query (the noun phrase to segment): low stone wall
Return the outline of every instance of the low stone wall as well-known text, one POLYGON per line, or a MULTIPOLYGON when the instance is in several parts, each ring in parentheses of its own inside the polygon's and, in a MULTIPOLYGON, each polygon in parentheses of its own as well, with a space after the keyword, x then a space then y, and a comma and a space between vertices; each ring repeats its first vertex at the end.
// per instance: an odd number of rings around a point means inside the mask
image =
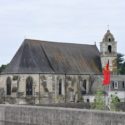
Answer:
POLYGON ((30 106, 6 105, 0 105, 0 125, 125 125, 125 113, 120 112, 118 113, 111 112, 97 111, 92 110, 76 109, 67 108, 45 107, 30 106))

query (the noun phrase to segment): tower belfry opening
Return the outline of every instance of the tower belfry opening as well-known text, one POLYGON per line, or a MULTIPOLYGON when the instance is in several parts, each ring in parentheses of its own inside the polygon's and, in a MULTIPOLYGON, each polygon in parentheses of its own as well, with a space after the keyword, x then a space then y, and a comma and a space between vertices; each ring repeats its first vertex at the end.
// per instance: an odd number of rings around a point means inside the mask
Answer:
POLYGON ((110 44, 108 47, 108 52, 111 53, 112 53, 112 48, 110 44))

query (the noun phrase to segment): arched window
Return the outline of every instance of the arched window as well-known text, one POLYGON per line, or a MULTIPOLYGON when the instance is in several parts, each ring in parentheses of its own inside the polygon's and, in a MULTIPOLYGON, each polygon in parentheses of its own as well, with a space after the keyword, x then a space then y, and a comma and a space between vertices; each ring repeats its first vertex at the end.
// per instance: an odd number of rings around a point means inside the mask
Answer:
POLYGON ((60 78, 59 83, 59 95, 62 95, 62 80, 60 78))
POLYGON ((33 81, 32 77, 28 77, 26 80, 26 95, 32 95, 33 93, 33 81))
POLYGON ((86 91, 86 80, 84 80, 83 83, 83 85, 82 85, 86 91))
POLYGON ((112 52, 112 48, 110 44, 108 47, 108 52, 111 53, 112 52))
POLYGON ((11 95, 11 79, 12 78, 8 77, 6 83, 6 93, 7 95, 11 95))
POLYGON ((83 81, 80 81, 81 93, 82 95, 86 94, 87 85, 87 81, 85 80, 81 80, 83 81))

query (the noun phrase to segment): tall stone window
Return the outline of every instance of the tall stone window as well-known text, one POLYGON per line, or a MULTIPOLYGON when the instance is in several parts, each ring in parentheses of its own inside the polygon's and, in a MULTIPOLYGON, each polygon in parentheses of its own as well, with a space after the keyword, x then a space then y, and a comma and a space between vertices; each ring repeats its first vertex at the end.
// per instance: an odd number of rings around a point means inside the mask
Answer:
POLYGON ((6 93, 7 95, 11 95, 11 78, 9 76, 6 81, 6 93))
POLYGON ((81 94, 83 95, 86 94, 87 85, 87 81, 85 80, 84 80, 80 81, 81 94))
POLYGON ((62 95, 62 80, 60 78, 59 83, 59 95, 62 95))
POLYGON ((33 78, 32 77, 28 77, 26 80, 26 95, 32 95, 33 93, 33 78))

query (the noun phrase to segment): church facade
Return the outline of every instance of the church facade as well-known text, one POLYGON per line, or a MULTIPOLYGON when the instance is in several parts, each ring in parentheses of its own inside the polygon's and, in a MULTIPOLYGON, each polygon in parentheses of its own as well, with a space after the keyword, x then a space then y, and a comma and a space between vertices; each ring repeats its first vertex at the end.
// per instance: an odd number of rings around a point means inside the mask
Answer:
POLYGON ((115 94, 119 97, 121 101, 125 101, 125 76, 121 75, 117 75, 117 65, 116 61, 117 55, 117 43, 112 33, 108 30, 104 36, 103 40, 100 43, 100 52, 96 45, 79 44, 65 43, 61 43, 44 41, 25 39, 21 46, 6 69, 2 73, 0 76, 0 93, 1 103, 22 104, 41 104, 60 103, 64 103, 71 102, 75 103, 84 101, 85 102, 93 102, 94 100, 95 94, 97 90, 102 84, 103 77, 102 74, 102 70, 109 60, 110 71, 112 72, 110 88, 110 92, 105 90, 108 95, 115 94))

